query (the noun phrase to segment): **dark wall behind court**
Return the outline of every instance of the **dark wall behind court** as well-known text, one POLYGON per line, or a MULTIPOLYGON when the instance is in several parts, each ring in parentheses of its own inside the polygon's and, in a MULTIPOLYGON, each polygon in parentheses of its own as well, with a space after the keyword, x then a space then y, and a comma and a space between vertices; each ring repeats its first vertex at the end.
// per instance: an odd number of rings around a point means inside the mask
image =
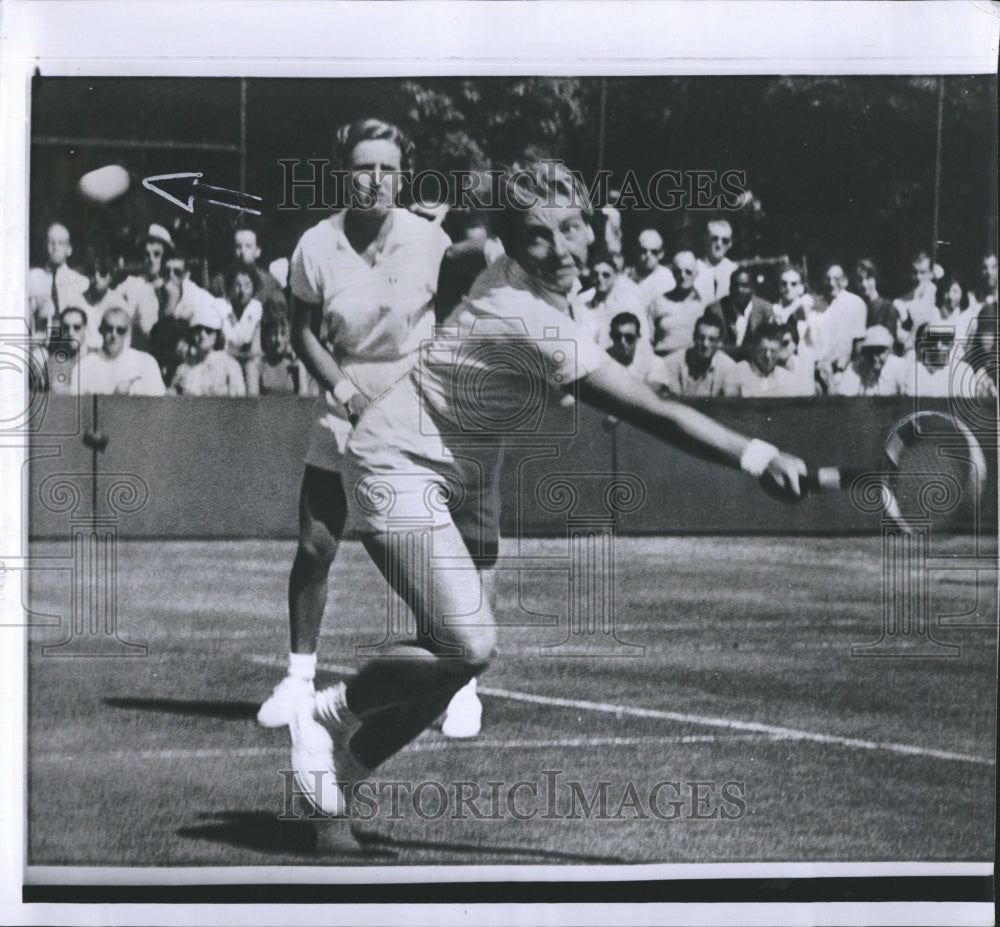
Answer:
MULTIPOLYGON (((31 454, 22 479, 32 537, 69 538, 72 518, 114 517, 121 537, 293 538, 297 531, 297 498, 313 402, 288 396, 241 400, 200 398, 50 397, 35 410, 31 454), (95 450, 87 432, 108 438, 105 451, 95 450)), ((572 525, 584 531, 612 520, 620 534, 878 534, 879 516, 861 512, 846 493, 817 494, 793 506, 769 497, 742 473, 695 459, 626 425, 611 425, 605 417, 580 404, 571 410, 550 408, 539 429, 515 439, 507 451, 501 494, 504 536, 565 536, 572 525)), ((862 400, 827 398, 705 402, 702 407, 724 424, 772 442, 816 464, 862 465, 876 458, 891 427, 916 409, 913 399, 862 400)), ((988 463, 987 489, 978 511, 963 509, 963 530, 996 538, 997 484, 995 407, 970 404, 953 409, 946 399, 922 402, 920 408, 957 412, 978 430, 988 463)))

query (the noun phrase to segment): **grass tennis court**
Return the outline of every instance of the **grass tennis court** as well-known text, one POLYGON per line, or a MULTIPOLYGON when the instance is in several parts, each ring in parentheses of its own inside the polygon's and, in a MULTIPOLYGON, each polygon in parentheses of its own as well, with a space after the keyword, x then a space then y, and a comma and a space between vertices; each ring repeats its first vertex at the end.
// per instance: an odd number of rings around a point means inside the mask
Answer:
MULTIPOLYGON (((568 578, 555 567, 566 541, 522 541, 518 570, 498 572, 501 655, 480 683, 485 725, 478 739, 451 742, 435 731, 425 734, 377 773, 378 780, 398 783, 398 808, 381 791, 372 818, 357 823, 361 845, 341 822, 284 821, 288 733, 257 728, 255 709, 283 673, 287 646, 285 587, 292 542, 120 542, 117 589, 120 635, 150 648, 145 659, 43 658, 40 647, 66 637, 60 627, 33 628, 29 661, 29 865, 458 865, 851 860, 989 860, 993 849, 996 707, 996 573, 941 569, 930 573, 930 615, 965 615, 941 619, 935 636, 962 649, 955 659, 870 659, 851 657, 851 645, 875 641, 881 633, 881 546, 879 538, 622 538, 616 542, 615 627, 621 640, 646 648, 643 657, 539 655, 565 635, 568 578)), ((332 573, 330 602, 320 647, 320 685, 360 662, 354 647, 379 642, 387 626, 384 584, 358 543, 346 543, 332 573)), ((25 598, 36 615, 69 613, 68 571, 34 570, 25 598)), ((69 544, 33 544, 32 555, 67 556, 69 544)), ((967 540, 944 541, 938 553, 965 552, 967 540)))

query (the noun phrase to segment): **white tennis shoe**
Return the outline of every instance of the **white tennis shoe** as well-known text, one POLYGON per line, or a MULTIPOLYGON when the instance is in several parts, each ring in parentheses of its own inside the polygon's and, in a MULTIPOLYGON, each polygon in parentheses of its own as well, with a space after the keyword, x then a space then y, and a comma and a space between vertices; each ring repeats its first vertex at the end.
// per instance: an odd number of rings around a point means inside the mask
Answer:
POLYGON ((336 782, 343 801, 343 815, 350 816, 350 810, 353 799, 353 792, 361 782, 369 780, 371 771, 358 760, 349 746, 350 739, 361 725, 361 721, 346 705, 346 682, 341 682, 315 694, 313 715, 319 725, 323 727, 331 743, 331 760, 329 768, 336 782))
POLYGON ((477 694, 477 681, 475 677, 454 695, 447 708, 445 718, 442 724, 442 733, 448 738, 469 738, 477 736, 481 729, 482 706, 477 694))
POLYGON ((316 720, 314 697, 297 702, 289 724, 292 745, 291 760, 296 785, 300 793, 306 797, 317 810, 329 816, 340 817, 346 813, 346 801, 334 770, 333 741, 325 726, 316 720))
POLYGON ((289 675, 284 678, 274 689, 271 695, 261 706, 257 714, 257 723, 266 728, 278 728, 290 724, 298 706, 305 702, 311 703, 314 695, 314 687, 313 682, 289 675))

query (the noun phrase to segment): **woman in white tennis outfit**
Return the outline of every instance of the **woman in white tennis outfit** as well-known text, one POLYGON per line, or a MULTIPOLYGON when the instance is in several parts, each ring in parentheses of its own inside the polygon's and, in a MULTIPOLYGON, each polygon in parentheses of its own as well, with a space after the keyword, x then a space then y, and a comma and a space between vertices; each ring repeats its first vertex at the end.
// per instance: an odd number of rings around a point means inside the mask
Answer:
POLYGON ((583 399, 699 456, 741 468, 793 498, 806 465, 763 442, 745 438, 683 404, 662 399, 607 356, 570 315, 570 301, 593 238, 586 192, 559 162, 539 162, 509 171, 503 190, 505 199, 499 230, 507 254, 484 271, 421 355, 411 374, 369 405, 353 433, 346 458, 346 482, 356 487, 349 504, 363 523, 362 542, 393 588, 415 612, 418 642, 395 646, 364 665, 353 679, 316 693, 312 713, 300 713, 293 721, 293 763, 299 787, 319 810, 331 815, 349 815, 358 784, 369 782, 371 771, 429 726, 459 689, 489 665, 497 640, 491 604, 470 551, 496 542, 498 507, 497 479, 502 445, 519 434, 529 435, 548 388, 572 389, 583 399))
MULTIPOLYGON (((323 390, 317 401, 300 495, 300 533, 288 590, 291 647, 288 674, 260 709, 257 720, 267 728, 289 724, 298 703, 312 701, 318 637, 326 603, 329 572, 347 520, 347 487, 342 476, 343 454, 353 423, 366 405, 406 375, 416 361, 420 343, 431 336, 434 321, 433 302, 441 259, 451 241, 437 226, 395 205, 401 179, 411 156, 411 144, 396 126, 371 118, 342 127, 336 139, 340 166, 347 171, 346 208, 329 216, 304 233, 293 254, 288 277, 292 294, 292 341, 299 356, 323 390)), ((474 711, 474 730, 459 730, 465 737, 478 732, 478 699, 466 692, 462 705, 474 711)))

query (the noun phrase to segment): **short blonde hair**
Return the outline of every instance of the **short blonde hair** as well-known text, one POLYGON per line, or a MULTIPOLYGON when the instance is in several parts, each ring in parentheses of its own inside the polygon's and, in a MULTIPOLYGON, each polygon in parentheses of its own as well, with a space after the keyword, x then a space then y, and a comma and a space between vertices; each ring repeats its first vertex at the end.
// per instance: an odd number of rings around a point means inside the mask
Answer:
POLYGON ((500 188, 500 212, 497 218, 496 230, 508 253, 515 253, 522 214, 535 207, 554 206, 557 196, 569 200, 568 205, 579 208, 588 224, 592 221, 593 209, 588 193, 579 177, 568 169, 562 161, 549 159, 537 159, 511 165, 505 169, 500 188))

